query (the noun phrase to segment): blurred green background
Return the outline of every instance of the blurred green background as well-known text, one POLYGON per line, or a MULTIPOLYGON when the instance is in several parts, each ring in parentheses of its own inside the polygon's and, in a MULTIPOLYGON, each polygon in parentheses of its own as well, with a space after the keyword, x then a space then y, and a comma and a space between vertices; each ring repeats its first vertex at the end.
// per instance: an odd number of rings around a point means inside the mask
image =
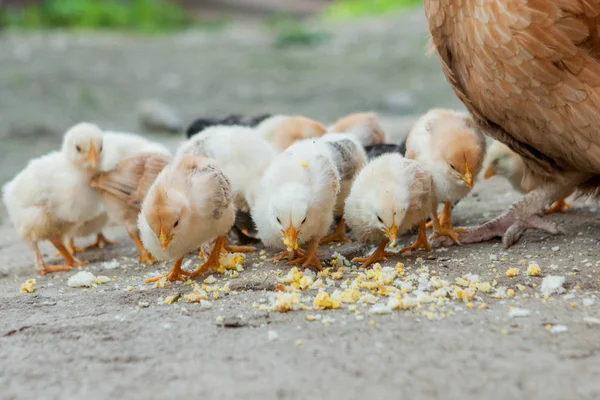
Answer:
MULTIPOLYGON (((262 6, 263 16, 273 26, 273 20, 288 21, 298 16, 315 15, 325 18, 341 20, 400 11, 420 3, 420 0, 314 0, 263 1, 243 0, 208 1, 142 0, 6 0, 3 4, 0 16, 1 25, 8 29, 112 29, 148 33, 172 31, 195 27, 203 28, 225 26, 236 13, 240 16, 252 9, 254 2, 258 8, 262 6), (219 17, 210 11, 220 8, 223 12, 219 17)), ((290 35, 303 36, 292 32, 299 29, 295 24, 290 35)))

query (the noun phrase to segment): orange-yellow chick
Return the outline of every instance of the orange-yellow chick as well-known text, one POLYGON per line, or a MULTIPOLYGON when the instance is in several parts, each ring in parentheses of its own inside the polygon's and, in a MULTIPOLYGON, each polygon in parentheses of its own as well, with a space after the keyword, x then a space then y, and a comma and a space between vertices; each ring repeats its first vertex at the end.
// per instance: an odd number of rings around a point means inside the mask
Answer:
POLYGON ((378 115, 372 112, 363 112, 348 115, 336 121, 329 129, 329 133, 345 133, 353 137, 357 140, 364 146, 368 146, 386 143, 386 133, 380 123, 378 115))
POLYGON ((296 141, 315 137, 319 137, 325 134, 327 130, 322 124, 318 122, 303 116, 297 116, 278 115, 265 119, 255 129, 280 152, 286 149, 296 141))

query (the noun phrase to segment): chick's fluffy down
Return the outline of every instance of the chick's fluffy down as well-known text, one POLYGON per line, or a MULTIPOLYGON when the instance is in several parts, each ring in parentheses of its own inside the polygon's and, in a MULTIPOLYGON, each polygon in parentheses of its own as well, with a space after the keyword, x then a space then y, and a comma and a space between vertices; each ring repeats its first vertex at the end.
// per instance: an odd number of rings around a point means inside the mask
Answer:
POLYGON ((427 218, 431 213, 433 202, 432 178, 429 173, 415 161, 406 159, 398 154, 385 154, 372 161, 360 172, 353 185, 349 196, 346 202, 345 213, 346 222, 360 241, 371 242, 378 242, 385 238, 378 216, 388 220, 398 220, 399 233, 405 232, 427 218))

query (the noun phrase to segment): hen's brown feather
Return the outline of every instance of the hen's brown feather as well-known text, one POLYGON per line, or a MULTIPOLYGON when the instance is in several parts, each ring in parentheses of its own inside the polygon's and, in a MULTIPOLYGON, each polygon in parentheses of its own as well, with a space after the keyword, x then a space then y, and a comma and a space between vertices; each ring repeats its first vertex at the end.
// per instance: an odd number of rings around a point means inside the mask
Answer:
POLYGON ((112 170, 101 173, 92 179, 90 186, 110 193, 115 196, 125 201, 130 205, 139 209, 150 187, 158 175, 170 161, 168 157, 161 154, 153 153, 143 153, 130 157, 120 162, 112 170))
POLYGON ((551 180, 556 173, 577 172, 590 177, 600 174, 600 37, 600 0, 425 0, 424 4, 434 47, 437 51, 444 72, 455 92, 485 131, 523 156, 529 171, 538 179, 551 180))

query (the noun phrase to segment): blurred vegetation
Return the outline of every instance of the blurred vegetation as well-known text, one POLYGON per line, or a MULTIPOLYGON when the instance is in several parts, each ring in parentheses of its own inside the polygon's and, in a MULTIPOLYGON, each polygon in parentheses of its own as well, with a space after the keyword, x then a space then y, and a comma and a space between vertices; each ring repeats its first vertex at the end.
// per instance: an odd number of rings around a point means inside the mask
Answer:
POLYGON ((391 12, 417 5, 422 3, 422 0, 335 0, 334 2, 324 14, 328 17, 338 19, 345 19, 358 17, 368 15, 382 14, 391 12))
POLYGON ((271 31, 275 38, 275 46, 281 48, 301 45, 306 46, 321 44, 331 38, 327 33, 314 30, 310 28, 302 21, 296 18, 286 15, 277 15, 270 17, 267 21, 267 26, 271 31))
POLYGON ((39 4, 31 4, 19 9, 4 9, 0 17, 4 26, 17 29, 42 29, 53 28, 76 29, 117 29, 147 32, 167 31, 186 27, 192 23, 185 10, 175 3, 168 0, 46 0, 39 4))

